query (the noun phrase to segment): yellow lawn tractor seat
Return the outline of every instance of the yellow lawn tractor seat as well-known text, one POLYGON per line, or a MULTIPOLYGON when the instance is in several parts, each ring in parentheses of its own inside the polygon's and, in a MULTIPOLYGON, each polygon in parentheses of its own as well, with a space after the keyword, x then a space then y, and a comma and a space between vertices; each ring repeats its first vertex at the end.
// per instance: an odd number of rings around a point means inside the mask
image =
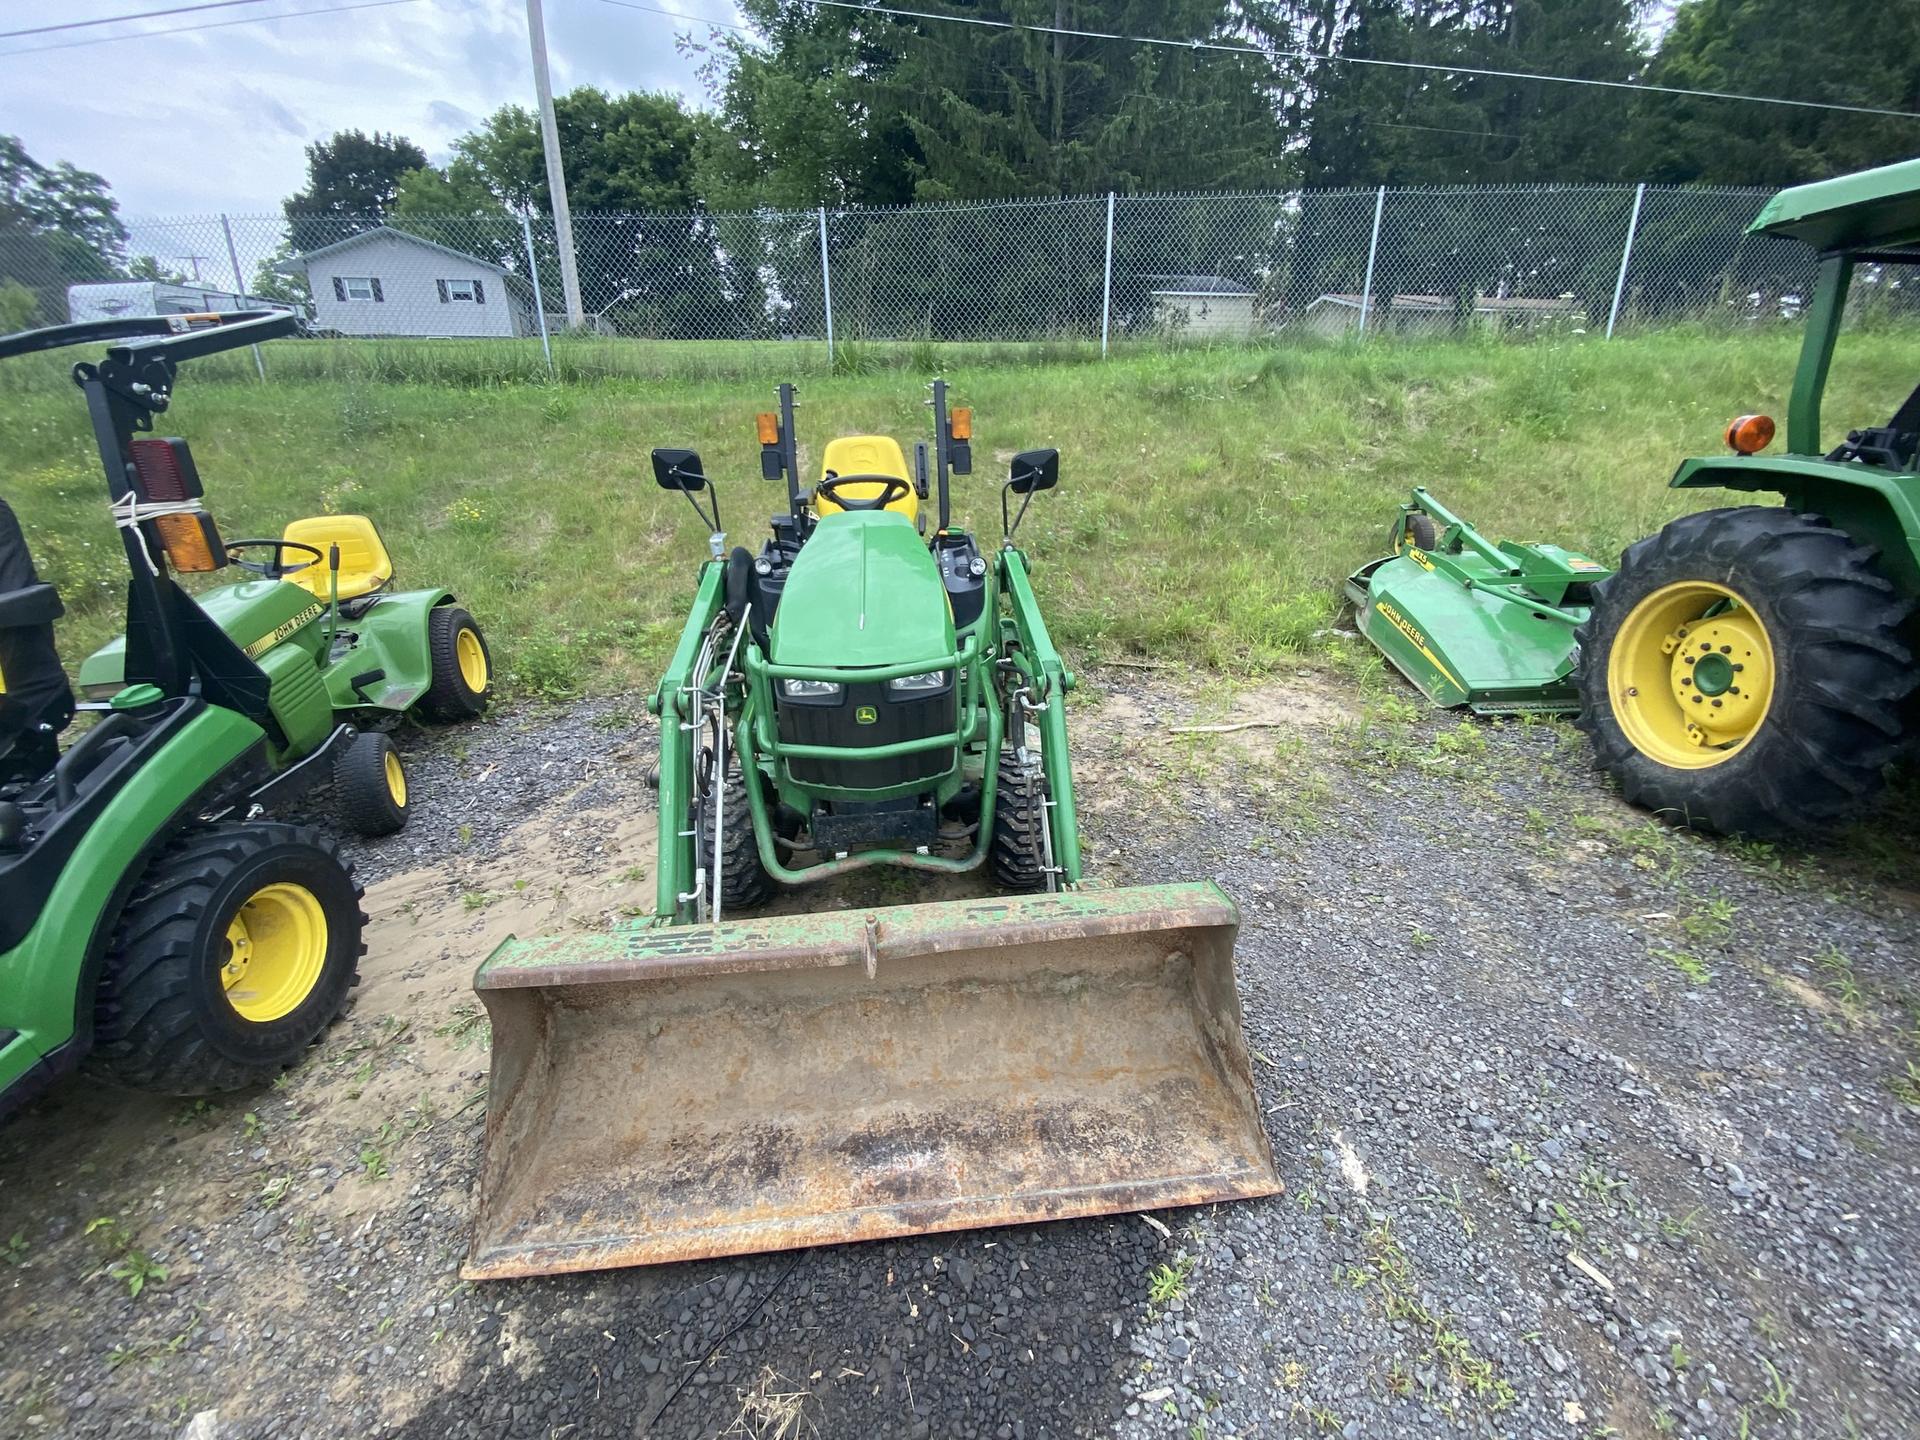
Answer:
MULTIPOLYGON (((913 478, 899 444, 888 436, 860 435, 834 439, 827 444, 822 459, 821 481, 852 475, 893 476, 909 483, 908 494, 889 503, 883 508, 905 515, 910 522, 919 524, 919 500, 912 487, 913 478)), ((840 492, 855 501, 876 499, 885 491, 884 481, 849 484, 840 492)), ((841 512, 846 508, 816 491, 811 501, 818 517, 841 512)))
MULTIPOLYGON (((309 591, 323 602, 330 598, 332 581, 327 557, 330 546, 339 546, 338 600, 344 602, 372 595, 390 584, 395 573, 391 558, 371 520, 364 515, 347 514, 306 517, 287 524, 282 539, 313 547, 321 553, 322 559, 285 575, 286 580, 309 591)), ((297 557, 287 556, 291 564, 297 557)))

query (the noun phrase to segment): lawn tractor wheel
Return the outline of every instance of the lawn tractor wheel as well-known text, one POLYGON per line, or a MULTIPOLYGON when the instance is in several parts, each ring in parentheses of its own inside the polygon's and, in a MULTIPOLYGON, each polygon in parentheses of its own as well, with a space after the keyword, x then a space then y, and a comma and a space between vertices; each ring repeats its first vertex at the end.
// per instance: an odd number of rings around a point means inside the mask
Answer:
POLYGON ((216 824, 190 832, 154 858, 120 916, 96 997, 95 1040, 88 1066, 106 1079, 134 1088, 175 1095, 220 1093, 261 1083, 300 1060, 308 1047, 344 1010, 363 949, 360 891, 333 841, 317 830, 270 822, 216 824))
POLYGON ((1405 525, 1405 540, 1414 547, 1423 551, 1432 551, 1437 545, 1437 532, 1433 520, 1422 512, 1414 511, 1407 514, 1405 525))
POLYGON ((990 864, 994 881, 1001 890, 1012 893, 1035 893, 1048 888, 1043 829, 1046 823, 1044 775, 1036 759, 1024 762, 1017 744, 1004 746, 999 757, 990 864))
POLYGON ((1616 576, 1596 588, 1591 618, 1579 630, 1580 727, 1593 739, 1598 764, 1616 778, 1626 798, 1669 819, 1724 833, 1771 835, 1816 828, 1858 813, 1902 743, 1902 709, 1919 676, 1904 637, 1912 607, 1874 567, 1873 554, 1822 518, 1773 507, 1738 507, 1684 516, 1626 550, 1616 576))
POLYGON ((335 790, 338 813, 345 824, 362 836, 377 837, 395 833, 405 825, 409 813, 407 778, 399 755, 387 733, 367 732, 357 735, 340 756, 335 767, 335 790))
POLYGON ((445 604, 429 612, 428 629, 431 681, 420 706, 427 719, 449 723, 477 718, 486 709, 490 696, 492 673, 490 652, 479 628, 465 609, 445 604))
MULTIPOLYGON (((753 826, 745 780, 736 756, 729 754, 724 786, 724 801, 721 818, 721 902, 723 914, 736 909, 752 909, 765 903, 772 894, 772 882, 762 864, 753 826)), ((696 827, 701 847, 697 861, 702 868, 711 869, 713 852, 711 796, 702 803, 701 823, 696 827)))

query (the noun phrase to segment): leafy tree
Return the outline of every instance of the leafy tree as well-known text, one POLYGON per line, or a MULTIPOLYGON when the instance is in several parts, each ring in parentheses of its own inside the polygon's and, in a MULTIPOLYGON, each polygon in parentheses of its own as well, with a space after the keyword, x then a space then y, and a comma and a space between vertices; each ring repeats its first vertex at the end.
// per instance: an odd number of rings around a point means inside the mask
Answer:
POLYGON ((311 288, 305 269, 283 270, 279 268, 297 253, 289 241, 283 241, 272 254, 257 264, 249 293, 255 296, 303 306, 311 301, 311 288))
POLYGON ((407 138, 390 133, 366 133, 356 129, 342 131, 307 146, 308 185, 283 201, 297 251, 337 241, 369 227, 392 208, 403 177, 428 163, 424 150, 407 138))
POLYGON ((126 269, 130 279, 180 285, 189 283, 188 278, 181 272, 161 265, 156 256, 143 255, 135 258, 126 269))
MULTIPOLYGON (((105 179, 63 161, 50 167, 35 160, 17 137, 0 134, 0 282, 9 281, 35 293, 37 323, 52 323, 65 317, 65 289, 70 284, 113 279, 121 275, 127 234, 105 179)), ((18 310, 20 301, 10 291, 9 309, 18 310)))
MULTIPOLYGON (((1688 0, 1679 6, 1646 77, 1659 84, 1920 111, 1920 6, 1873 0, 1688 0)), ((1920 121, 1647 94, 1637 102, 1633 137, 1636 162, 1648 181, 1775 185, 1812 180, 1911 157, 1920 147, 1920 121)))

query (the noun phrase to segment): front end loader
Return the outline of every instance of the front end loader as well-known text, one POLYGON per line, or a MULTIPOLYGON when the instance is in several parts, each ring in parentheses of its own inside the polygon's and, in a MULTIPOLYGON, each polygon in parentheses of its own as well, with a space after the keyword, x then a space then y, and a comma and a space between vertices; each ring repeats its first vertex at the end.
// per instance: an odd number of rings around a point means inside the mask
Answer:
POLYGON ((483 964, 474 982, 494 1026, 486 1147, 469 1278, 524 1276, 1257 1196, 1280 1189, 1255 1098, 1233 976, 1234 904, 1213 884, 1085 889, 1064 709, 1075 680, 1051 641, 1015 534, 1033 497, 1058 483, 1057 451, 1022 452, 1002 490, 1003 544, 988 553, 951 519, 950 475, 970 473, 972 417, 933 382, 934 439, 908 458, 888 436, 844 436, 825 445, 816 482, 801 481, 789 385, 759 422, 763 476, 786 482, 788 503, 758 554, 727 546, 716 496, 694 451, 655 450, 657 483, 687 496, 712 534, 690 615, 649 708, 661 720, 655 914, 602 935, 509 940, 483 964), (773 915, 824 881, 873 867, 990 877, 997 896, 773 915))

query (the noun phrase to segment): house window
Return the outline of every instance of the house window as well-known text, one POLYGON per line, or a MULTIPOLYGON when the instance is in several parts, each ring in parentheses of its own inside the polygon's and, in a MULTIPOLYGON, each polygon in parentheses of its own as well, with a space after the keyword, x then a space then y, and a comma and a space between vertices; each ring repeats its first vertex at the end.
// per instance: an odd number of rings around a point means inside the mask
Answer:
POLYGON ((437 283, 440 301, 444 303, 459 301, 485 304, 484 283, 478 279, 439 279, 437 283))
POLYGON ((342 302, 351 300, 380 302, 384 300, 381 282, 377 277, 359 277, 337 276, 333 280, 335 299, 342 302))

